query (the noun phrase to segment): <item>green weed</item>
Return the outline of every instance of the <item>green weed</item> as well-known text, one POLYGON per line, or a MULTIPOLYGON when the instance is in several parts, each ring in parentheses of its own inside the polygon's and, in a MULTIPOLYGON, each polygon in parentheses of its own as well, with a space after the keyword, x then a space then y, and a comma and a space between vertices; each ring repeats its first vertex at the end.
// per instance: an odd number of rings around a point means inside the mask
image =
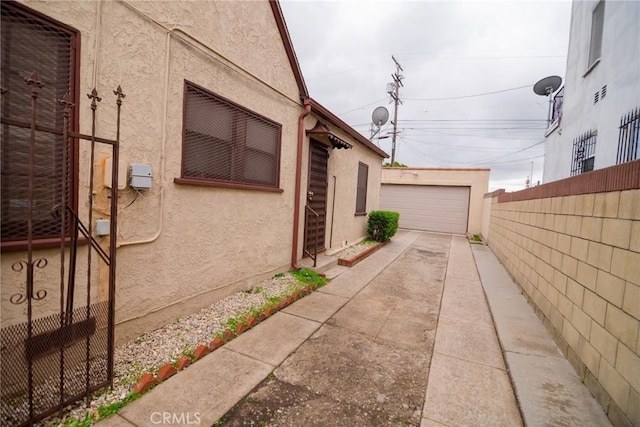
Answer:
POLYGON ((292 270, 291 273, 298 281, 306 285, 309 285, 315 288, 323 286, 327 283, 327 279, 321 276, 312 270, 304 269, 298 270, 292 270))

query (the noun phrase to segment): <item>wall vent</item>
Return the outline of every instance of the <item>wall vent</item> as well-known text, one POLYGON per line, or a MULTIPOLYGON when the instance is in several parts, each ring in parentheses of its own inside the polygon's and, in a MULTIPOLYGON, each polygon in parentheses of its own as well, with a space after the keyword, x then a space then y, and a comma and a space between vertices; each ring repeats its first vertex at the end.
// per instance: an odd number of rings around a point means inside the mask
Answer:
POLYGON ((598 90, 594 95, 594 99, 593 103, 595 104, 599 101, 599 97, 600 93, 598 90))
POLYGON ((601 90, 601 92, 600 99, 604 99, 607 93, 607 85, 604 85, 601 90))

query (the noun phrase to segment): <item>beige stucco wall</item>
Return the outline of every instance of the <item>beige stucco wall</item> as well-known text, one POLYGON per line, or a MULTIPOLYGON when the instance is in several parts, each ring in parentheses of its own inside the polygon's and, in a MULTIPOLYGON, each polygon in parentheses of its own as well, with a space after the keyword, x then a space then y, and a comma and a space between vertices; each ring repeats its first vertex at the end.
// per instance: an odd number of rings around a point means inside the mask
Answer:
MULTIPOLYGON (((288 268, 291 247, 297 118, 302 110, 297 87, 268 1, 254 2, 175 1, 130 3, 114 2, 28 2, 30 7, 81 31, 81 66, 80 99, 81 132, 90 133, 89 100, 84 96, 95 85, 103 99, 98 108, 97 134, 109 137, 115 137, 115 99, 111 92, 120 84, 127 95, 122 107, 121 156, 126 165, 133 162, 151 165, 153 170, 153 186, 127 208, 135 194, 130 190, 120 191, 116 308, 117 340, 129 338, 210 303, 259 279, 288 268), (280 183, 281 193, 179 185, 172 182, 181 172, 183 90, 184 78, 192 81, 282 125, 280 183)), ((2 271, 6 271, 13 256, 2 256, 2 271)), ((95 170, 101 173, 105 155, 99 155, 95 170)), ((86 172, 80 179, 80 186, 87 190, 86 172)), ((104 198, 104 190, 98 186, 96 198, 104 198)), ((81 162, 89 159, 85 150, 81 155, 81 162)), ((3 285, 3 325, 5 295, 3 285)))
POLYGON ((491 212, 489 245, 519 285, 553 335, 560 348, 616 425, 640 425, 640 189, 626 190, 498 203, 494 197, 491 212))
MULTIPOLYGON (((335 126, 324 120, 320 120, 335 134, 352 145, 352 149, 329 149, 328 175, 327 220, 325 238, 327 253, 331 253, 345 246, 350 245, 366 237, 367 216, 356 216, 355 212, 357 188, 357 178, 359 162, 363 162, 369 166, 366 207, 368 212, 378 209, 379 201, 380 177, 382 166, 382 158, 378 155, 335 126), (335 209, 334 206, 334 187, 335 189, 335 209)), ((310 138, 305 136, 303 146, 301 186, 301 205, 305 204, 308 184, 310 138)), ((298 257, 302 258, 302 253, 304 234, 304 209, 300 211, 300 233, 298 243, 299 252, 298 257)), ((308 130, 314 128, 318 119, 313 113, 304 119, 304 127, 308 130)))
POLYGON ((469 233, 476 234, 481 232, 483 209, 483 196, 487 192, 488 188, 490 169, 478 168, 463 169, 445 168, 382 168, 382 176, 381 183, 387 184, 425 185, 442 186, 463 186, 470 187, 470 193, 468 227, 467 228, 469 233))

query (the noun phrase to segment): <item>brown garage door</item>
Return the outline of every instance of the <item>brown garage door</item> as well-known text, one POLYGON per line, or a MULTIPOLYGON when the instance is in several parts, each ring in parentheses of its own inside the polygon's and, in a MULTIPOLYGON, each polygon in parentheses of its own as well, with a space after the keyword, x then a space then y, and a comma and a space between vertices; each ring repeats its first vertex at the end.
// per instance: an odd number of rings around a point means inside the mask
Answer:
POLYGON ((380 210, 387 210, 400 212, 399 228, 459 234, 463 234, 467 232, 470 187, 439 186, 403 185, 383 184, 381 188, 380 210))

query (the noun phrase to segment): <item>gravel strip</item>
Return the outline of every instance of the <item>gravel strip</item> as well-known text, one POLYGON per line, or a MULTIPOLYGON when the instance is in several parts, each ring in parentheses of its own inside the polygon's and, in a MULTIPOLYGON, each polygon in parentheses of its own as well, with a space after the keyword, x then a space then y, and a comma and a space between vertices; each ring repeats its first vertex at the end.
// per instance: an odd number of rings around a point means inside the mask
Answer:
POLYGON ((263 281, 253 288, 245 291, 236 293, 216 302, 199 312, 178 319, 174 322, 116 347, 114 354, 114 390, 107 390, 94 394, 89 408, 81 401, 65 409, 64 418, 51 417, 41 422, 40 426, 54 426, 63 425, 73 417, 80 420, 84 419, 87 413, 96 413, 98 407, 123 401, 143 374, 147 372, 156 373, 164 364, 176 362, 185 352, 191 352, 200 344, 208 345, 216 334, 225 330, 224 326, 229 318, 236 318, 255 308, 259 308, 269 302, 269 298, 287 296, 306 286, 288 272, 263 281))
POLYGON ((355 257, 374 246, 380 245, 380 242, 373 241, 367 240, 369 241, 363 241, 357 244, 351 246, 341 251, 335 255, 338 259, 342 259, 349 260, 355 257))

